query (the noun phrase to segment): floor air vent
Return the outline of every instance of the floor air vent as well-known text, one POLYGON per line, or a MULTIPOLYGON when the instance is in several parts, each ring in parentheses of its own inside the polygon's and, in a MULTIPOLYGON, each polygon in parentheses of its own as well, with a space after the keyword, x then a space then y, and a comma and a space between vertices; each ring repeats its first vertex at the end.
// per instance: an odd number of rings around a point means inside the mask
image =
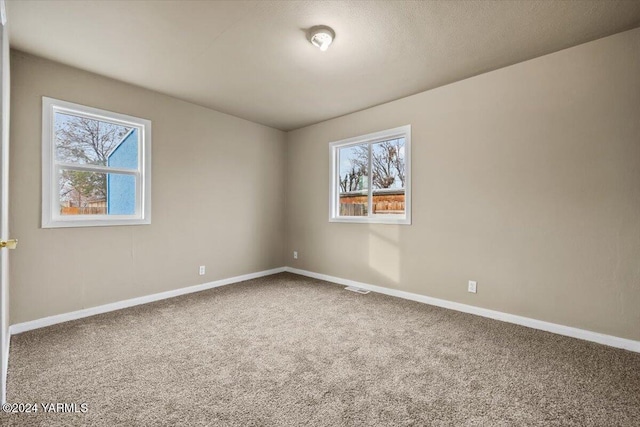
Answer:
POLYGON ((361 294, 367 294, 371 291, 362 289, 355 287, 350 286, 345 288, 345 290, 347 290, 361 294))

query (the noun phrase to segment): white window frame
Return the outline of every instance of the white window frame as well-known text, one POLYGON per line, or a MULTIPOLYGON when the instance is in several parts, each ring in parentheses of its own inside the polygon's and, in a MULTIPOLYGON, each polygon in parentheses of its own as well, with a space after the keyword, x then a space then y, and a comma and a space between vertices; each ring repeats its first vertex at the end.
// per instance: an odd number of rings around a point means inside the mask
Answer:
POLYGON ((111 226, 122 225, 139 225, 151 223, 151 121, 135 117, 47 97, 42 97, 42 228, 111 226), (55 123, 54 116, 56 112, 103 121, 119 125, 136 128, 139 132, 138 157, 138 169, 128 169, 103 166, 59 162, 56 157, 54 130, 55 123), (61 215, 59 211, 59 167, 72 170, 132 175, 136 177, 136 209, 134 215, 61 215))
POLYGON ((395 128, 333 142, 329 143, 330 159, 330 201, 329 222, 394 224, 411 225, 411 124, 395 128), (339 149, 350 146, 369 144, 369 158, 368 173, 371 174, 371 148, 372 144, 401 137, 405 138, 405 214, 374 214, 372 209, 373 195, 373 186, 369 177, 369 182, 367 195, 368 199, 368 216, 339 216, 339 190, 338 186, 339 162, 339 149))

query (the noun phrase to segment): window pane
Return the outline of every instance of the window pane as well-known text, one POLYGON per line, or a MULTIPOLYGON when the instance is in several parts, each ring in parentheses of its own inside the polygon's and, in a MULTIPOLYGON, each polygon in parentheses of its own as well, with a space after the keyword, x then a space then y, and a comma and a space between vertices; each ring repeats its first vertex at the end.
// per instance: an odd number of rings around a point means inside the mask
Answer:
POLYGON ((66 216, 71 215, 134 215, 136 198, 136 177, 133 175, 80 171, 61 169, 59 175, 59 197, 60 215, 66 216))
POLYGON ((54 129, 56 153, 56 159, 60 162, 78 164, 84 164, 137 169, 138 165, 138 129, 114 124, 109 122, 57 112, 54 116, 54 129))
POLYGON ((373 214, 405 214, 405 138, 399 138, 397 139, 389 140, 378 143, 372 144, 371 174, 372 178, 373 194, 373 214))
POLYGON ((359 145, 340 148, 338 153, 339 155, 339 203, 340 207, 339 216, 368 216, 368 190, 369 186, 368 165, 368 144, 359 145))

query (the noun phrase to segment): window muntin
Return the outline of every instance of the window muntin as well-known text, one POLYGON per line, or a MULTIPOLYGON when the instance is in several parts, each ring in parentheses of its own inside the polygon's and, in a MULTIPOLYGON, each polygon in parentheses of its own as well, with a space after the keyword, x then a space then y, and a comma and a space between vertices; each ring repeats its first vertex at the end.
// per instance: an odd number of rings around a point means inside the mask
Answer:
POLYGON ((356 222, 410 224, 410 144, 411 136, 410 125, 331 143, 331 181, 330 222, 356 222))
POLYGON ((43 201, 42 228, 145 224, 150 223, 150 171, 151 121, 49 98, 43 97, 43 201))

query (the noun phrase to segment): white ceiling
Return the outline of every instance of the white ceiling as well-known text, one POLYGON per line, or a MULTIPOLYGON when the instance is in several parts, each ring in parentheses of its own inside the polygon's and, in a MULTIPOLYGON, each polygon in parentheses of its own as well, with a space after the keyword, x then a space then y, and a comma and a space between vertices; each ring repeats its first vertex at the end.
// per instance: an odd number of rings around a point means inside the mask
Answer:
POLYGON ((43 1, 7 0, 7 9, 10 40, 14 48, 177 97, 200 105, 284 130, 290 130, 379 104, 625 30, 640 26, 640 1, 354 1, 43 1), (321 52, 306 40, 305 30, 319 24, 329 25, 336 31, 336 39, 327 52, 321 52))

